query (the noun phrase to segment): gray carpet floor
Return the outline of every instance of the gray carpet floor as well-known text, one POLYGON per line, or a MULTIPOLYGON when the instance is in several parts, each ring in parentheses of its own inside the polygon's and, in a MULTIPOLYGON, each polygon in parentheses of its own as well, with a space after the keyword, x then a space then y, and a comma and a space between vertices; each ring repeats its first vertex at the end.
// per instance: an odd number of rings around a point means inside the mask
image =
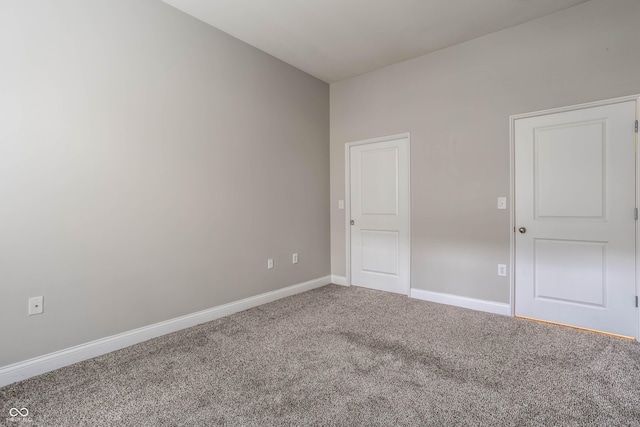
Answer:
MULTIPOLYGON (((359 288, 330 285, 92 359, 0 389, 1 412, 6 415, 11 407, 28 407, 31 425, 62 426, 160 426, 168 425, 227 426, 314 425, 359 426, 391 425, 432 426, 473 425, 538 426, 640 426, 640 347, 639 343, 592 333, 414 300, 401 296, 359 288)), ((0 424, 19 425, 0 414, 0 424)))

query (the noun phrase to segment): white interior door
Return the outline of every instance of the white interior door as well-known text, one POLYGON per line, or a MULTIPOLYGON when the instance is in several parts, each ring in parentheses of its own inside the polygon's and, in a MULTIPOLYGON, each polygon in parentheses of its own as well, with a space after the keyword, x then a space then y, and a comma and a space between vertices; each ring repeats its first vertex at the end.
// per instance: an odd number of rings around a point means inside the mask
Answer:
POLYGON ((378 142, 349 146, 350 168, 350 234, 351 284, 386 291, 409 295, 410 290, 410 229, 409 216, 410 202, 409 179, 409 141, 407 137, 378 142))
POLYGON ((636 307, 635 262, 635 135, 636 101, 629 101, 614 104, 515 120, 515 315, 638 338, 638 316, 636 307))

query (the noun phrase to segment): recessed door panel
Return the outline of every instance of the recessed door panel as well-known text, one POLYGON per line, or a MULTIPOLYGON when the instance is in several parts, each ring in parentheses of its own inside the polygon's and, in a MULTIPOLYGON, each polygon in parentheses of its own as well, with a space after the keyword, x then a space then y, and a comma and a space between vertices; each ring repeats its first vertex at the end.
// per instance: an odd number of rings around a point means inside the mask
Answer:
POLYGON ((536 204, 537 218, 603 218, 605 211, 604 205, 605 195, 605 172, 606 134, 604 121, 576 123, 568 125, 536 128, 534 132, 536 204))
POLYGON ((545 299, 577 304, 584 304, 592 306, 606 307, 605 303, 606 287, 606 242, 589 242, 535 239, 534 244, 534 297, 538 299, 545 299))
POLYGON ((362 230, 362 270, 371 273, 376 273, 394 275, 398 274, 398 231, 370 230, 362 230))
POLYGON ((361 199, 362 213, 366 215, 398 215, 398 150, 396 146, 391 148, 366 151, 361 154, 361 180, 362 186, 361 199))

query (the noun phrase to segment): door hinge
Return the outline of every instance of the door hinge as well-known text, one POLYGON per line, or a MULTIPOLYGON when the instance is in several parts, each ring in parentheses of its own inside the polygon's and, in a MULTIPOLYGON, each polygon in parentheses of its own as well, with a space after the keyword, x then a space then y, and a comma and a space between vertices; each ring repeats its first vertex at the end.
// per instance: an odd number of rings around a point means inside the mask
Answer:
POLYGON ((636 120, 635 123, 635 132, 638 133, 638 120, 636 120))
POLYGON ((634 213, 634 219, 637 220, 638 220, 638 208, 635 208, 634 213))
POLYGON ((635 307, 638 307, 638 296, 635 296, 635 307))

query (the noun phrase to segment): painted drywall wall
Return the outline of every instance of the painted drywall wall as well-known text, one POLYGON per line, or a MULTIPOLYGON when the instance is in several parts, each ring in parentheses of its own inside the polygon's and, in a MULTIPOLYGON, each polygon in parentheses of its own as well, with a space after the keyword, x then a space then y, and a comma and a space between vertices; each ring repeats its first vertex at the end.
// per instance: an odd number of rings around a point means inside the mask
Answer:
POLYGON ((344 146, 347 142, 406 132, 411 132, 412 260, 411 279, 413 288, 505 303, 509 302, 509 278, 497 276, 497 264, 509 264, 510 210, 497 210, 497 197, 509 195, 509 115, 640 93, 640 58, 637 45, 640 38, 640 2, 636 0, 594 0, 566 10, 475 40, 331 85, 331 258, 333 275, 345 276, 345 249, 344 210, 339 210, 338 203, 345 193, 344 146))
POLYGON ((329 89, 328 85, 157 0, 58 0, 54 2, 10 0, 0 4, 0 366, 330 274, 329 223, 329 89), (27 317, 27 297, 44 295, 45 314, 27 317), (267 257, 275 258, 275 269, 267 270, 267 257), (291 264, 292 252, 299 253, 300 264, 291 264))

